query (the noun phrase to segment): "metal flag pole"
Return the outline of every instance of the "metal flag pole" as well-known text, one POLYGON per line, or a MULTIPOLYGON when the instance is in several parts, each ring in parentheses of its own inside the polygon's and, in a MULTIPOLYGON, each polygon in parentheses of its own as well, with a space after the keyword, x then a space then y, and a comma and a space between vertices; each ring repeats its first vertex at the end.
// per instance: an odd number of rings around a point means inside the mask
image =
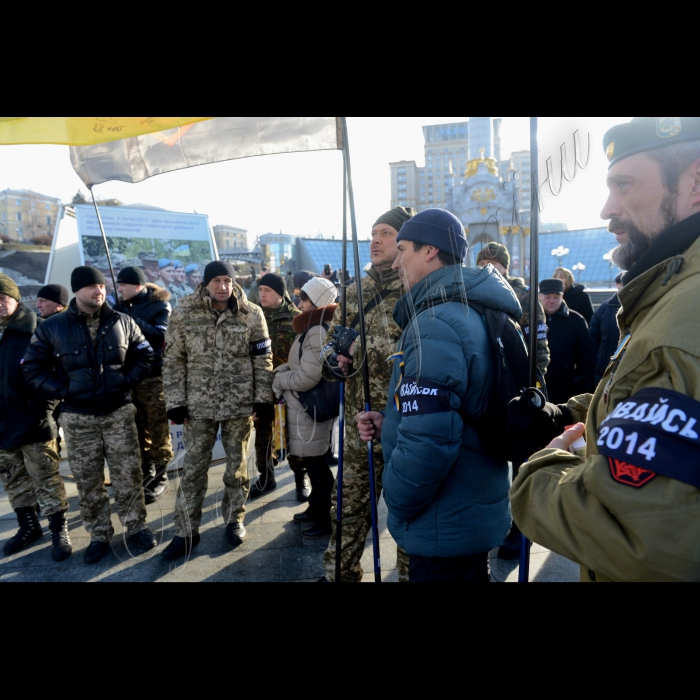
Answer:
POLYGON ((89 186, 89 190, 92 197, 93 203, 97 217, 103 240, 107 259, 114 287, 114 300, 118 302, 117 284, 113 268, 106 235, 100 213, 96 201, 93 188, 89 186))
MULTIPOLYGON (((340 584, 342 576, 341 556, 342 550, 343 498, 344 456, 344 439, 346 404, 346 383, 343 377, 340 387, 339 440, 337 484, 336 548, 336 556, 335 583, 340 584)), ((347 322, 347 247, 348 242, 347 213, 348 186, 347 153, 344 142, 343 155, 343 223, 342 278, 341 325, 346 328, 347 322)))
MULTIPOLYGON (((367 339, 361 278, 362 269, 360 265, 359 244, 352 178, 351 162, 348 137, 347 118, 342 117, 343 135, 348 183, 348 193, 351 219, 353 243, 358 300, 360 336, 364 355, 363 372, 365 403, 365 412, 371 412, 371 402, 369 368, 366 360, 367 350, 367 339)), ((368 453, 372 530, 374 558, 375 583, 382 583, 377 501, 376 494, 376 476, 374 454, 374 440, 367 443, 368 453)))
MULTIPOLYGON (((529 350, 530 370, 530 387, 536 387, 538 382, 537 369, 537 358, 539 325, 538 316, 539 306, 538 301, 539 293, 539 187, 538 180, 539 158, 538 135, 538 117, 530 117, 530 143, 532 182, 532 200, 530 222, 530 325, 529 350)), ((530 573, 530 559, 531 545, 529 540, 523 536, 521 546, 519 583, 529 583, 530 573)))

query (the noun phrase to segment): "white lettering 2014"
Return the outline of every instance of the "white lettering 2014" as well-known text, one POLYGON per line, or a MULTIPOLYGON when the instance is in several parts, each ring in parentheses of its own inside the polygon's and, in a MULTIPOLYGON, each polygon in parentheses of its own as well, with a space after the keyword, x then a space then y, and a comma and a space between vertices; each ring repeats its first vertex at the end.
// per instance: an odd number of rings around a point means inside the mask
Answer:
POLYGON ((635 432, 628 436, 622 428, 618 427, 611 429, 608 427, 603 427, 600 433, 599 439, 597 444, 601 448, 606 447, 614 451, 620 450, 624 443, 628 443, 626 454, 630 456, 637 454, 644 456, 647 462, 651 462, 656 457, 657 439, 652 437, 637 449, 639 438, 639 433, 635 432))
POLYGON ((419 411, 418 401, 414 401, 413 403, 409 402, 403 402, 403 413, 405 414, 414 412, 414 413, 419 411))

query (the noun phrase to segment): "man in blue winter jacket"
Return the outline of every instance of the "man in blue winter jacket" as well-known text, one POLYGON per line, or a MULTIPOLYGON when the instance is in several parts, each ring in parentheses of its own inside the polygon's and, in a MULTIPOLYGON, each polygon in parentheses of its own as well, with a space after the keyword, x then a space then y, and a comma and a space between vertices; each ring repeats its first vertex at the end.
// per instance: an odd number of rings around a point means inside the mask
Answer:
POLYGON ((503 543, 512 523, 508 495, 511 477, 508 464, 489 455, 489 447, 464 420, 482 416, 490 399, 494 375, 491 346, 483 316, 468 306, 468 301, 503 311, 517 320, 523 314, 519 302, 505 280, 489 266, 483 270, 461 266, 469 248, 460 219, 445 210, 433 209, 422 212, 404 224, 397 239, 400 254, 395 264, 407 292, 395 309, 394 318, 404 331, 395 357, 387 407, 384 413, 363 413, 357 417, 362 440, 381 439, 386 461, 383 484, 392 537, 410 554, 410 582, 489 583, 489 552, 503 543))

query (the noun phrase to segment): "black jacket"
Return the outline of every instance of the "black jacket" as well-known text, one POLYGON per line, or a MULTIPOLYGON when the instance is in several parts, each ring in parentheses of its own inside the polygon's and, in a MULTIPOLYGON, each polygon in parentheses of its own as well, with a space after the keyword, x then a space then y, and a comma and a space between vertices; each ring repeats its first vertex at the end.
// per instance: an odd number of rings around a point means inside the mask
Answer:
POLYGON ((114 307, 116 311, 129 315, 134 320, 145 337, 151 345, 155 353, 155 361, 150 377, 162 377, 163 357, 163 352, 165 341, 165 335, 167 331, 172 308, 169 302, 171 298, 170 292, 165 289, 149 283, 141 294, 128 302, 124 302, 114 307))
POLYGON ((564 299, 569 309, 583 316, 587 324, 591 324, 590 323, 594 314, 594 310, 591 298, 584 285, 576 284, 565 293, 564 299))
POLYGON ((618 349, 621 338, 617 320, 617 315, 621 307, 619 298, 617 294, 602 304, 595 314, 590 325, 590 333, 597 353, 595 381, 599 383, 611 361, 612 357, 618 349))
POLYGON ((21 371, 22 361, 35 330, 42 320, 24 304, 20 304, 18 309, 7 324, 0 340, 0 370, 2 374, 2 388, 0 392, 0 450, 15 450, 25 445, 48 442, 56 438, 57 430, 52 415, 55 404, 38 397, 27 384, 21 371))
POLYGON ((594 391, 595 357, 595 349, 585 321, 581 315, 567 308, 566 303, 562 303, 560 310, 552 316, 546 316, 549 329, 548 340, 552 359, 547 372, 547 386, 551 402, 557 404, 565 404, 574 396, 594 391))
POLYGON ((108 415, 131 402, 130 390, 150 375, 154 360, 154 352, 134 321, 127 316, 114 311, 108 304, 103 304, 97 343, 93 343, 84 315, 78 310, 74 299, 67 312, 53 317, 40 326, 35 333, 36 340, 28 348, 23 365, 26 381, 45 398, 61 399, 61 412, 100 416, 108 415))

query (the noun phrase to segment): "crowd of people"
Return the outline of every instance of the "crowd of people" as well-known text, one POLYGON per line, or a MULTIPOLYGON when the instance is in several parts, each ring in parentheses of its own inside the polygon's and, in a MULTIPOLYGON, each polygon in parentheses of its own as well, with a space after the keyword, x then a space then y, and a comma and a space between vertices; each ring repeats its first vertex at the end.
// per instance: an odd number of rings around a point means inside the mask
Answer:
POLYGON ((228 544, 235 549, 246 539, 246 503, 276 490, 275 472, 283 459, 272 437, 276 406, 286 405, 287 443, 281 447, 295 476, 297 498, 309 507, 295 518, 307 539, 328 539, 323 582, 359 583, 372 509, 368 449, 375 449, 376 495, 385 494, 401 582, 489 583, 489 551, 499 547, 503 558, 516 558, 524 536, 582 565, 582 581, 700 581, 699 508, 700 347, 694 324, 700 264, 700 118, 643 118, 615 127, 605 137, 610 195, 602 213, 619 244, 612 258, 625 273, 617 279, 619 291, 597 311, 570 271, 560 268, 535 291, 511 275, 508 248, 495 242, 481 250, 475 268, 464 266, 469 246, 463 224, 449 211, 396 208, 380 216, 372 228, 371 263, 362 280, 362 299, 348 275, 328 270, 284 276, 265 270, 246 296, 229 262, 211 262, 173 310, 176 261, 158 260, 160 285, 149 257, 120 268, 113 296, 99 264, 75 269, 71 278, 73 301, 65 289, 52 284, 39 292, 39 316, 26 307, 13 280, 0 275, 0 365, 4 374, 0 421, 0 476, 18 517, 19 531, 3 548, 6 556, 19 552, 43 535, 39 517, 48 517, 54 561, 62 562, 73 554, 66 522, 67 501, 59 470, 56 417, 62 428, 78 490, 82 520, 91 537, 84 563, 94 565, 108 553, 113 532, 103 464, 109 465, 116 509, 134 554, 154 550, 157 540, 147 526, 147 508, 169 488, 167 469, 173 458, 168 424, 184 425, 185 452, 175 510, 175 536, 161 555, 169 563, 190 555, 199 543, 208 472, 219 428, 226 456, 222 510, 228 544), (513 396, 501 432, 503 445, 515 445, 510 459, 478 420, 489 410, 498 371, 486 316, 491 312, 518 325, 525 341, 535 332, 542 388, 513 396), (322 399, 331 395, 345 381, 345 420, 340 581, 336 581, 337 484, 332 476, 334 415, 318 417, 322 399), (247 462, 254 430, 258 480, 251 485, 247 462), (538 318, 530 318, 531 294, 539 293, 538 318), (366 413, 365 380, 373 410, 366 413))

